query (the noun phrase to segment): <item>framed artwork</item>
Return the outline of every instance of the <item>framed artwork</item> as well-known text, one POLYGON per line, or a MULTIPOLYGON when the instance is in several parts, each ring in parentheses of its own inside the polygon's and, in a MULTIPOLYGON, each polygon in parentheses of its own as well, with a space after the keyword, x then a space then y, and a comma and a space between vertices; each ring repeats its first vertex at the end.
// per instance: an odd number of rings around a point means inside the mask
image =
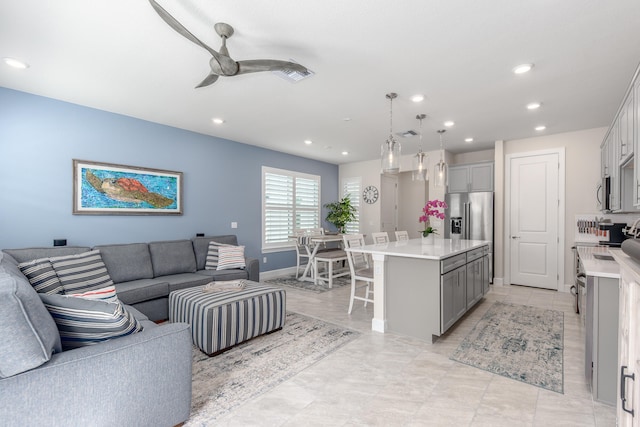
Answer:
POLYGON ((73 159, 73 214, 106 215, 182 215, 182 172, 87 161, 73 159))

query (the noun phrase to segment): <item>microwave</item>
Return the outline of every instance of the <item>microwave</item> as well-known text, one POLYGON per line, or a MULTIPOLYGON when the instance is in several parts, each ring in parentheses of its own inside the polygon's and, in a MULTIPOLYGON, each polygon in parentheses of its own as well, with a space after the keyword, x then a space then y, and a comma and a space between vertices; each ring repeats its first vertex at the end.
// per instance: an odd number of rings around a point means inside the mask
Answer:
POLYGON ((602 178, 602 182, 598 189, 597 194, 598 201, 600 206, 600 210, 604 212, 610 212, 611 208, 610 200, 611 198, 611 179, 608 175, 602 178))

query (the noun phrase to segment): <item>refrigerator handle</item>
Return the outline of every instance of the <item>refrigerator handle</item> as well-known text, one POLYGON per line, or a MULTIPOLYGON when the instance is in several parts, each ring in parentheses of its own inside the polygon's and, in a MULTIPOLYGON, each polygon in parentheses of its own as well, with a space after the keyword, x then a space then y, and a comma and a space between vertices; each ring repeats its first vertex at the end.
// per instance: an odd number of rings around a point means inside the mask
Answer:
POLYGON ((471 203, 469 202, 464 204, 465 228, 464 239, 469 239, 470 237, 470 215, 471 207, 470 209, 471 203))

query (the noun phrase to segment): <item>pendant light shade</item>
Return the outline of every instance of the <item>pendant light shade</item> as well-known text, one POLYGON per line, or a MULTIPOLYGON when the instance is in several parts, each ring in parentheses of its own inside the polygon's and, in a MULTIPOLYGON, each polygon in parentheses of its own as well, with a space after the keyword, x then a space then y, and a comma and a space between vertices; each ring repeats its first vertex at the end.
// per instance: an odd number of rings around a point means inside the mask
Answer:
POLYGON ((426 119, 426 114, 420 114, 415 117, 420 121, 420 132, 419 137, 420 141, 419 145, 418 152, 413 159, 413 171, 412 176, 413 180, 418 181, 428 181, 428 171, 427 167, 428 161, 428 155, 422 151, 422 122, 425 117, 426 119))
POLYGON ((399 167, 401 148, 400 143, 394 139, 392 128, 393 130, 392 119, 393 115, 392 110, 392 101, 397 97, 397 93, 389 93, 385 97, 390 100, 390 133, 388 139, 382 144, 381 151, 381 157, 382 173, 387 174, 395 174, 399 173, 399 167))
POLYGON ((442 134, 447 130, 438 130, 439 135, 440 139, 440 146, 441 156, 440 160, 436 165, 434 171, 434 185, 437 187, 445 187, 447 180, 447 171, 448 167, 444 159, 444 151, 443 147, 442 134))

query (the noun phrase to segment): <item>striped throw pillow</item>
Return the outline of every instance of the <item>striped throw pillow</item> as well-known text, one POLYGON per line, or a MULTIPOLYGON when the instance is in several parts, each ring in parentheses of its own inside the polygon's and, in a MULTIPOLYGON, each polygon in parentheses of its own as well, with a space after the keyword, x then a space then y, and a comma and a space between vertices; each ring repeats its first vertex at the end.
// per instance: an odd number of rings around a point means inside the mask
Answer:
POLYGON ((61 295, 54 295, 40 294, 41 299, 57 325, 61 340, 63 350, 67 350, 80 347, 92 345, 140 332, 143 328, 136 318, 129 312, 121 302, 113 303, 61 295))
POLYGON ((216 270, 220 270, 242 268, 246 268, 244 253, 245 246, 222 246, 218 248, 218 262, 216 270))
POLYGON ((53 294, 63 294, 64 292, 63 286, 58 277, 51 263, 48 258, 42 258, 18 264, 18 266, 24 275, 26 276, 30 283, 38 293, 53 294))
POLYGON ((226 244, 220 243, 214 241, 210 241, 209 244, 208 249, 205 266, 205 270, 216 270, 218 265, 219 253, 219 248, 222 246, 231 246, 226 244))
POLYGON ((64 289, 64 294, 70 294, 83 293, 88 291, 95 290, 114 285, 103 261, 99 250, 94 250, 75 255, 50 258, 51 263, 64 289))
POLYGON ((82 293, 72 294, 68 296, 83 298, 94 300, 98 300, 106 302, 115 303, 119 301, 116 290, 114 285, 96 290, 89 291, 82 293))

